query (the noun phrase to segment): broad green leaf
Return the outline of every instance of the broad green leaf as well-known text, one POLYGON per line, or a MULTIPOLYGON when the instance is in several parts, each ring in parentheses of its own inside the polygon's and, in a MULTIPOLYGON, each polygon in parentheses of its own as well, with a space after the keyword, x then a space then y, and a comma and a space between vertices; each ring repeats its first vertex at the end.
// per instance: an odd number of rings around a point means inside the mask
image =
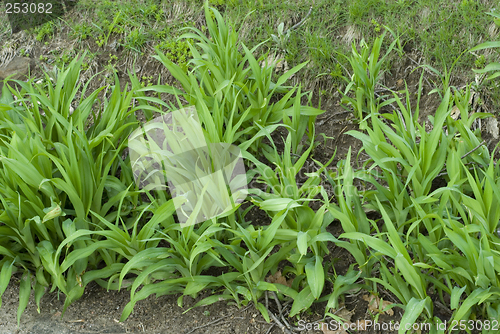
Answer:
POLYGON ((302 291, 300 291, 293 303, 292 306, 289 317, 293 317, 301 311, 310 307, 314 301, 315 299, 314 295, 312 294, 310 286, 306 286, 302 291))
POLYGON ((17 312, 17 322, 19 328, 20 320, 21 316, 28 304, 31 291, 31 275, 29 271, 25 271, 22 276, 21 279, 19 293, 19 306, 17 312))
POLYGON ((420 299, 412 298, 406 306, 405 311, 401 320, 398 332, 398 334, 403 334, 408 332, 405 329, 408 327, 410 328, 416 321, 423 312, 427 299, 431 299, 428 297, 425 299, 420 299))
POLYGON ((306 264, 305 269, 308 284, 314 297, 317 299, 319 298, 323 290, 325 279, 324 275, 324 271, 322 263, 322 258, 316 255, 315 261, 311 261, 306 264))

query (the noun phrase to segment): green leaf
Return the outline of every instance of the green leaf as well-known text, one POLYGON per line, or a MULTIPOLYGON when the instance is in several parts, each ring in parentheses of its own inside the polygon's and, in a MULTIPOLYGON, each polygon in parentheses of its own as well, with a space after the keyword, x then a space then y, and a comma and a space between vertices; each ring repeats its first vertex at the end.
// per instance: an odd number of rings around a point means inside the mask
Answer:
POLYGON ((293 303, 289 316, 292 317, 299 313, 301 311, 310 307, 314 301, 315 299, 310 287, 306 286, 302 291, 300 291, 293 303))
POLYGON ((478 45, 469 50, 470 51, 472 52, 480 50, 489 48, 493 48, 500 47, 500 41, 490 41, 478 45))
POLYGON ((467 319, 467 315, 469 314, 471 310, 474 306, 479 304, 483 301, 495 295, 495 298, 497 301, 500 295, 499 291, 491 292, 491 287, 487 289, 477 288, 469 295, 458 309, 455 314, 451 321, 459 321, 463 319, 467 319))
POLYGON ((278 212, 286 209, 290 209, 301 206, 300 204, 299 204, 294 200, 290 198, 275 198, 273 199, 269 199, 259 203, 258 204, 261 209, 267 211, 274 211, 278 212))
POLYGON ((459 304, 461 296, 467 287, 467 286, 460 288, 456 286, 454 286, 452 291, 450 301, 450 309, 453 310, 457 308, 459 304))
POLYGON ((35 302, 37 306, 37 312, 40 313, 40 303, 41 299, 45 293, 46 289, 46 287, 41 284, 37 281, 35 285, 35 302))
POLYGON ((305 270, 307 277, 307 281, 313 295, 317 299, 320 297, 323 290, 325 279, 324 275, 324 271, 322 263, 322 258, 316 255, 315 261, 309 262, 305 265, 305 270))
POLYGON ((2 302, 1 298, 7 287, 10 281, 12 274, 14 261, 5 261, 0 272, 0 308, 2 303, 2 302))
POLYGON ((297 246, 300 253, 303 256, 307 254, 308 242, 308 234, 305 232, 299 231, 297 235, 297 246))
POLYGON ((397 334, 403 334, 407 332, 405 329, 407 327, 411 328, 411 326, 415 323, 417 319, 423 312, 425 305, 427 301, 430 297, 425 298, 427 299, 421 299, 411 298, 409 302, 405 308, 405 312, 401 320, 399 329, 397 334))
POLYGON ((349 233, 344 233, 338 237, 340 238, 344 238, 358 240, 363 241, 370 247, 376 250, 385 255, 395 259, 398 253, 388 244, 382 240, 359 232, 351 232, 349 233))
POLYGON ((21 316, 28 304, 31 291, 31 276, 30 272, 26 270, 23 274, 21 278, 19 294, 19 306, 17 312, 17 324, 19 328, 20 320, 21 316))
POLYGON ((262 303, 258 302, 257 303, 257 309, 260 311, 264 318, 268 323, 270 322, 270 318, 268 312, 266 308, 262 303))

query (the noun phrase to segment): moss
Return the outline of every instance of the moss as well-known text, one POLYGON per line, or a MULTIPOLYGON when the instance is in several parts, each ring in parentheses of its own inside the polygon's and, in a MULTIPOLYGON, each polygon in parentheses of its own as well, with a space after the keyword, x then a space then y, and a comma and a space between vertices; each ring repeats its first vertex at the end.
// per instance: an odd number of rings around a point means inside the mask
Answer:
POLYGON ((191 52, 189 46, 189 44, 193 42, 190 38, 189 40, 173 40, 161 42, 155 47, 164 53, 165 53, 168 58, 179 66, 184 70, 187 71, 187 63, 189 58, 191 58, 191 52))
POLYGON ((54 25, 52 21, 49 21, 41 26, 34 29, 34 31, 36 35, 36 40, 40 41, 44 41, 48 35, 49 36, 52 37, 54 34, 54 25))

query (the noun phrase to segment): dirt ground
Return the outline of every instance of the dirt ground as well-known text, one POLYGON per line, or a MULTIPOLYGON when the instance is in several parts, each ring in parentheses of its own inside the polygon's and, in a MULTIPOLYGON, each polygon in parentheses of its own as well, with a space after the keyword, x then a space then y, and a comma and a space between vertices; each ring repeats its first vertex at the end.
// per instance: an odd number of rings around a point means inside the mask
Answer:
MULTIPOLYGON (((200 334, 218 333, 223 334, 271 334, 284 333, 272 323, 267 323, 259 312, 250 304, 239 309, 234 305, 229 305, 224 301, 209 306, 199 307, 183 313, 198 301, 186 296, 183 309, 177 305, 178 295, 156 297, 152 296, 137 303, 132 314, 125 322, 119 322, 122 310, 129 300, 129 292, 125 290, 119 291, 107 291, 96 284, 89 284, 82 298, 70 305, 62 318, 61 315, 65 296, 54 293, 45 295, 41 302, 40 313, 38 313, 32 294, 27 310, 23 313, 19 327, 17 327, 16 315, 18 303, 18 279, 14 278, 2 297, 2 306, 0 310, 0 334, 68 334, 72 333, 85 334, 107 333, 111 334, 132 333, 142 333, 161 334, 165 333, 200 334)), ((346 297, 346 305, 337 315, 350 318, 352 322, 374 319, 367 310, 368 303, 360 296, 346 297)), ((314 322, 321 321, 325 304, 313 306, 312 312, 301 315, 302 323, 297 323, 298 332, 305 334, 319 333, 328 334, 342 334, 347 332, 330 330, 334 328, 323 325, 323 330, 306 330, 307 323, 313 329, 314 322)), ((397 312, 392 316, 382 315, 378 321, 386 324, 401 319, 401 313, 397 312)), ((368 329, 360 332, 370 334, 381 333, 396 333, 396 331, 372 330, 368 329)), ((350 261, 346 256, 342 256, 337 265, 346 266, 350 261)), ((276 306, 270 301, 269 309, 276 312, 276 306)), ((197 299, 206 298, 204 294, 197 299)))

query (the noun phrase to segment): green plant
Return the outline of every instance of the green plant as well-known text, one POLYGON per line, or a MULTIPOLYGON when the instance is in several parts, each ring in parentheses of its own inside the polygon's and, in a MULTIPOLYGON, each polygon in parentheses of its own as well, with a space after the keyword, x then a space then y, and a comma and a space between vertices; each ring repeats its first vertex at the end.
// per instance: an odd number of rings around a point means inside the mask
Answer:
POLYGON ((474 63, 474 64, 478 69, 482 69, 484 68, 486 64, 486 60, 484 56, 485 55, 482 55, 478 57, 474 63))
POLYGON ((285 34, 284 29, 284 24, 283 22, 278 25, 277 35, 271 34, 271 37, 279 49, 281 49, 286 50, 286 46, 288 39, 290 36, 290 30, 288 29, 285 34))
POLYGON ((158 44, 155 48, 160 51, 165 52, 165 56, 174 63, 175 63, 185 72, 187 72, 188 66, 188 61, 191 57, 191 52, 189 47, 193 41, 189 39, 187 40, 179 40, 163 41, 158 44))
POLYGON ((142 79, 143 80, 141 84, 142 87, 151 86, 154 84, 152 82, 153 76, 143 76, 142 79))
POLYGON ((93 32, 92 27, 85 23, 80 23, 82 24, 78 24, 73 27, 73 31, 72 36, 77 37, 78 37, 79 40, 86 40, 92 33, 93 32))
POLYGON ((115 84, 100 110, 94 106, 101 88, 84 98, 85 94, 77 101, 77 107, 72 110, 75 96, 80 87, 84 93, 90 82, 83 87, 79 81, 80 70, 84 56, 73 60, 67 67, 52 73, 53 85, 49 74, 45 73, 47 88, 32 82, 16 81, 22 91, 17 91, 8 85, 4 85, 1 98, 0 189, 0 247, 3 257, 0 261, 2 286, 6 286, 12 273, 18 270, 23 273, 18 314, 18 321, 27 303, 33 280, 37 307, 46 288, 57 289, 66 295, 64 310, 76 299, 82 295, 85 285, 94 279, 107 277, 110 272, 98 270, 99 263, 110 260, 113 246, 108 242, 100 242, 100 231, 107 226, 91 214, 96 214, 129 227, 136 224, 141 211, 139 193, 134 188, 134 181, 129 166, 122 158, 128 135, 136 123, 134 115, 130 111, 131 92, 122 91, 117 78, 115 84))
MULTIPOLYGON (((257 182, 261 183, 266 187, 264 191, 254 187, 248 191, 255 196, 252 200, 260 209, 266 211, 272 219, 271 225, 266 229, 266 233, 276 229, 273 242, 280 241, 282 245, 280 251, 285 247, 288 253, 286 260, 292 265, 283 267, 283 275, 292 274, 294 278, 292 285, 292 289, 300 292, 293 298, 297 299, 292 306, 290 317, 309 307, 313 302, 321 297, 323 290, 325 278, 323 259, 328 252, 325 242, 337 240, 325 229, 332 221, 331 216, 326 213, 329 197, 321 184, 321 175, 334 158, 334 155, 327 164, 323 165, 316 171, 304 174, 308 177, 303 183, 299 184, 298 177, 313 146, 312 144, 299 158, 292 162, 292 137, 290 133, 286 139, 283 155, 279 155, 273 142, 274 154, 266 157, 276 165, 275 171, 247 153, 243 154, 256 165, 257 182), (310 208, 309 204, 314 201, 319 201, 318 194, 322 196, 324 204, 316 212, 310 208)), ((279 257, 273 261, 279 262, 279 257)), ((254 282, 258 281, 254 277, 254 282)))
POLYGON ((72 51, 68 52, 64 51, 60 56, 56 56, 56 60, 55 61, 56 65, 60 68, 62 68, 66 66, 74 59, 74 55, 72 51))
POLYGON ((373 24, 374 30, 376 33, 380 33, 381 29, 381 25, 374 19, 372 19, 371 22, 372 26, 373 24))
POLYGON ((235 5, 235 0, 209 0, 208 2, 210 6, 216 6, 231 5, 235 5))
POLYGON ((139 53, 143 46, 146 41, 146 37, 144 32, 140 29, 133 29, 126 37, 124 46, 131 49, 135 50, 139 53))
MULTIPOLYGON (((92 23, 101 33, 96 41, 97 45, 100 47, 108 43, 110 35, 114 32, 118 33, 122 33, 123 29, 118 24, 120 21, 122 12, 116 12, 113 18, 113 22, 109 24, 103 24, 102 26, 106 28, 106 26, 108 31, 106 33, 102 27, 92 23)), ((137 44, 142 41, 141 35, 137 31, 133 30, 127 37, 130 42, 137 44)))
POLYGON ((54 25, 53 21, 49 21, 39 27, 35 28, 34 32, 36 33, 36 39, 39 41, 43 41, 45 40, 47 36, 53 36, 54 32, 54 25))
POLYGON ((352 70, 352 74, 350 78, 343 78, 348 83, 344 91, 342 101, 349 104, 354 110, 354 113, 360 123, 361 128, 365 127, 364 116, 372 113, 376 113, 384 106, 391 104, 394 100, 386 99, 386 96, 378 96, 375 91, 377 84, 382 73, 382 65, 385 59, 392 50, 398 41, 397 39, 392 42, 384 56, 379 59, 382 44, 385 34, 376 38, 371 49, 363 39, 360 44, 362 49, 361 53, 357 51, 356 47, 353 43, 352 50, 352 55, 349 60, 352 70), (352 98, 349 94, 355 95, 352 98))
POLYGON ((243 156, 255 165, 255 172, 257 176, 256 182, 261 183, 265 186, 265 190, 260 190, 256 186, 251 192, 258 196, 263 200, 262 204, 257 204, 260 208, 267 211, 268 206, 264 203, 272 203, 276 202, 283 203, 283 207, 278 206, 280 211, 285 207, 291 203, 303 205, 315 200, 316 196, 321 194, 325 200, 328 200, 328 196, 321 185, 321 174, 331 162, 335 155, 333 155, 329 162, 314 172, 307 173, 307 181, 301 184, 298 179, 301 172, 307 159, 310 155, 313 145, 311 144, 307 150, 298 158, 292 158, 292 137, 289 133, 285 142, 283 155, 278 154, 278 150, 271 141, 274 148, 274 154, 266 154, 267 159, 272 162, 276 167, 274 170, 247 152, 243 156))
MULTIPOLYGON (((475 119, 491 115, 478 113, 469 114, 470 84, 462 92, 446 84, 440 104, 434 116, 428 116, 433 129, 428 132, 418 121, 423 74, 420 81, 416 104, 412 106, 408 89, 406 89, 406 104, 395 92, 393 100, 398 109, 390 113, 380 113, 377 107, 371 109, 365 131, 352 131, 348 133, 363 142, 363 150, 369 157, 360 171, 353 171, 349 159, 345 161, 342 172, 327 174, 331 183, 336 179, 339 187, 336 196, 338 205, 330 204, 330 213, 341 222, 344 232, 340 237, 350 241, 339 240, 335 243, 351 252, 362 271, 361 277, 372 284, 374 292, 379 285, 390 291, 402 303, 394 305, 406 310, 401 323, 412 323, 419 318, 436 326, 442 321, 435 316, 433 298, 439 298, 441 303, 448 303, 453 313, 451 320, 464 321, 471 319, 497 319, 499 283, 493 263, 498 255, 494 250, 496 246, 498 221, 495 209, 498 178, 493 160, 478 133, 470 130, 475 119), (360 194, 352 187, 355 177, 366 188, 360 194), (368 219, 365 210, 373 210, 382 218, 368 219), (449 115, 455 107, 460 113, 460 118, 454 119, 449 115), (447 294, 452 300, 445 302, 447 294)), ((446 72, 443 82, 449 83, 449 72, 446 72)))
MULTIPOLYGON (((491 80, 500 76, 500 63, 495 62, 487 65, 482 69, 477 64, 475 65, 480 68, 473 71, 480 74, 491 72, 494 72, 487 77, 487 80, 491 80)), ((500 41, 493 41, 487 42, 481 44, 474 47, 470 50, 471 52, 485 49, 496 48, 500 47, 500 41)), ((500 20, 500 14, 495 12, 491 12, 486 14, 493 16, 496 20, 500 20)))
MULTIPOLYGON (((203 51, 201 55, 196 47, 191 46, 193 72, 187 73, 174 63, 164 54, 158 51, 157 59, 161 61, 181 84, 183 91, 167 86, 153 86, 146 90, 161 93, 175 93, 183 96, 189 104, 195 106, 207 133, 209 142, 240 143, 242 149, 250 148, 251 152, 258 152, 262 136, 275 130, 285 115, 297 114, 291 98, 297 89, 283 86, 287 79, 304 67, 306 63, 296 66, 279 77, 275 84, 272 80, 273 65, 266 63, 261 67, 253 54, 257 48, 250 50, 238 40, 238 34, 228 26, 218 11, 205 5, 205 15, 211 39, 194 27, 184 28, 192 31, 179 38, 198 40, 197 46, 203 51), (281 98, 276 102, 270 102, 279 94, 281 98), (215 16, 216 22, 211 19, 210 12, 215 16), (239 52, 240 44, 245 54, 239 52)), ((308 106, 298 106, 300 117, 315 117, 324 111, 308 106)), ((301 124, 296 115, 293 121, 295 125, 301 124)), ((143 97, 144 105, 148 100, 143 97)), ((259 60, 264 61, 264 55, 259 60)))
POLYGON ((23 57, 29 57, 29 55, 30 55, 28 51, 23 48, 22 47, 19 51, 19 54, 23 57))

